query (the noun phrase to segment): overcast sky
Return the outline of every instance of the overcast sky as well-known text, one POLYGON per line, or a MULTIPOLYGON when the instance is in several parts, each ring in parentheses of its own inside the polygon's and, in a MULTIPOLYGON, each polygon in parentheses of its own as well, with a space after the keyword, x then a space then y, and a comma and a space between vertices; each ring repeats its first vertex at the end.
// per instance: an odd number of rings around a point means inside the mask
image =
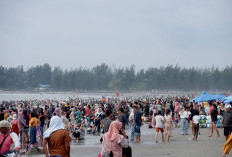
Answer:
POLYGON ((135 64, 137 69, 172 64, 178 64, 185 67, 209 67, 213 65, 223 67, 227 65, 231 65, 232 57, 232 0, 121 0, 15 0, 0 0, 0 65, 7 66, 15 66, 22 65, 26 68, 40 64, 49 63, 52 67, 57 66, 61 66, 62 68, 91 67, 104 62, 110 65, 115 65, 123 67, 135 64))

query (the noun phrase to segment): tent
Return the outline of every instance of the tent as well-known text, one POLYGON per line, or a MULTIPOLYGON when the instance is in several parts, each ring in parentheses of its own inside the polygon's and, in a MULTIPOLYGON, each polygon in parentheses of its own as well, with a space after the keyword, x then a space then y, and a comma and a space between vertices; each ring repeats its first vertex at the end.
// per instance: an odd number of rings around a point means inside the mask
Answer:
POLYGON ((189 101, 192 102, 193 102, 193 100, 197 103, 200 102, 208 101, 213 100, 217 99, 216 98, 214 95, 208 94, 204 91, 205 92, 201 92, 203 93, 199 96, 191 100, 189 101))
POLYGON ((225 104, 228 103, 232 102, 232 95, 231 95, 227 97, 225 99, 224 97, 224 102, 225 104))
POLYGON ((217 101, 218 100, 223 100, 227 97, 225 95, 221 94, 216 94, 218 95, 214 95, 217 101))

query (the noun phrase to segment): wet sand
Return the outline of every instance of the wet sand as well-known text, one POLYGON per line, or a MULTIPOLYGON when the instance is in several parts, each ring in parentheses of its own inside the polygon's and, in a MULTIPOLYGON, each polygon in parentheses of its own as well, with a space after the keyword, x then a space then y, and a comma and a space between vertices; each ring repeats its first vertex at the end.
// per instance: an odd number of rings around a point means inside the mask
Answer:
MULTIPOLYGON (((175 128, 173 131, 173 136, 171 139, 170 143, 161 143, 161 135, 159 135, 159 139, 158 144, 155 144, 155 129, 148 129, 146 124, 142 128, 142 140, 140 144, 130 143, 130 145, 132 148, 133 157, 218 157, 222 156, 222 152, 223 146, 225 142, 225 139, 223 135, 223 129, 219 129, 221 137, 216 139, 216 134, 214 134, 214 138, 208 138, 209 132, 209 128, 204 128, 200 129, 201 134, 197 142, 191 140, 192 135, 191 134, 191 129, 189 128, 190 135, 180 135, 180 128, 175 128)), ((71 157, 97 157, 101 150, 101 146, 98 141, 99 141, 100 136, 94 136, 86 135, 86 139, 84 144, 71 144, 71 157)), ((39 157, 45 156, 43 155, 35 155, 39 157)), ((127 134, 129 135, 130 130, 127 130, 127 134)))

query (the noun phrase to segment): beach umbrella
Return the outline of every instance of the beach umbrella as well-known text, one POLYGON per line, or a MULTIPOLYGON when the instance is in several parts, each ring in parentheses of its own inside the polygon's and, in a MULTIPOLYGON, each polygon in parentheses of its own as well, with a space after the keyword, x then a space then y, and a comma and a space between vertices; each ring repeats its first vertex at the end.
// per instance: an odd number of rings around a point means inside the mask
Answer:
POLYGON ((224 102, 225 104, 228 103, 232 102, 232 95, 231 95, 227 97, 225 99, 224 97, 224 102))
POLYGON ((204 91, 201 95, 195 98, 190 101, 194 102, 192 101, 194 100, 196 103, 201 102, 207 101, 214 100, 216 99, 214 95, 208 94, 204 91))
POLYGON ((216 94, 218 95, 214 95, 217 101, 218 100, 223 100, 227 97, 225 95, 221 94, 216 94))

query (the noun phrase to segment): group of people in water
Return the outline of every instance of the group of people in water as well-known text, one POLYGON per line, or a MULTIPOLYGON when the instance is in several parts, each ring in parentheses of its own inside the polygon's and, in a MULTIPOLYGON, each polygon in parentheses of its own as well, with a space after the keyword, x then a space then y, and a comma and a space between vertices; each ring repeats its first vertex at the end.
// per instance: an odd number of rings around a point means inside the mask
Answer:
POLYGON ((145 97, 141 98, 134 98, 130 97, 120 100, 119 98, 97 99, 92 98, 86 99, 82 99, 78 98, 61 101, 53 100, 8 101, 1 101, 0 126, 0 154, 5 155, 11 153, 18 153, 20 149, 24 149, 28 152, 32 149, 36 149, 45 153, 46 157, 70 157, 70 142, 75 143, 84 140, 85 136, 95 135, 99 135, 99 141, 102 145, 102 150, 99 154, 99 157, 107 157, 111 156, 118 157, 127 157, 132 156, 132 150, 129 145, 130 141, 134 143, 140 143, 141 139, 141 128, 146 122, 149 128, 155 128, 155 143, 159 143, 159 133, 161 133, 161 141, 169 143, 172 136, 172 130, 180 126, 180 135, 189 135, 188 129, 190 125, 192 129, 193 141, 197 141, 201 126, 200 121, 200 115, 210 116, 210 133, 209 137, 213 137, 213 131, 215 130, 217 137, 221 137, 217 128, 218 115, 223 116, 220 127, 224 127, 224 134, 226 141, 223 151, 223 156, 226 156, 230 151, 232 147, 232 136, 230 136, 232 131, 232 112, 230 104, 224 104, 220 101, 201 102, 201 103, 190 102, 188 97, 145 97), (130 128, 130 135, 126 135, 126 130, 130 128))

